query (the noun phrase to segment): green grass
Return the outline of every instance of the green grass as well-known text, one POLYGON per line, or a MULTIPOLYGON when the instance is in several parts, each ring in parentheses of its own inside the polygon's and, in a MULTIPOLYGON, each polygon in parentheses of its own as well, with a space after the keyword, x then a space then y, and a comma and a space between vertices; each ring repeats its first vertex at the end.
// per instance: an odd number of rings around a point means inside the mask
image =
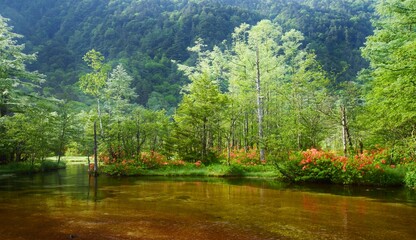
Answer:
POLYGON ((254 166, 234 165, 229 166, 220 164, 215 164, 207 166, 200 166, 198 167, 191 164, 183 166, 166 166, 154 169, 146 169, 138 167, 118 165, 113 164, 111 165, 105 165, 101 166, 101 170, 104 174, 119 176, 187 176, 210 177, 230 177, 234 176, 243 177, 281 178, 281 175, 273 166, 269 165, 254 166))

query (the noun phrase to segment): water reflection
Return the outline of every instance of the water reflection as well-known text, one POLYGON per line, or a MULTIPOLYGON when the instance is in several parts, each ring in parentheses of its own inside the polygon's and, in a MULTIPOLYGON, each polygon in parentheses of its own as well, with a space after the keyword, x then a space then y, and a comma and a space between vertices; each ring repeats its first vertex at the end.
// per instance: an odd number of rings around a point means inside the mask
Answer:
POLYGON ((363 187, 316 185, 290 185, 272 180, 257 179, 187 178, 132 177, 126 178, 113 178, 102 176, 95 178, 88 175, 84 166, 75 166, 61 172, 27 176, 10 176, 0 178, 0 212, 4 217, 0 218, 0 235, 4 239, 67 239, 72 236, 78 239, 414 239, 416 222, 413 217, 416 212, 414 192, 403 189, 382 189, 363 187))

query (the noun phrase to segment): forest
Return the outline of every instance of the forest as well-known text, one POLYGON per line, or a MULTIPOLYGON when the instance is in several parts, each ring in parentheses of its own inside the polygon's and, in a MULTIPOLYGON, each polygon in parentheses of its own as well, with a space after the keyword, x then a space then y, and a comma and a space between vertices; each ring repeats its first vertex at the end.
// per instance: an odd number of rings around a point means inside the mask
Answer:
POLYGON ((416 111, 415 56, 416 52, 415 1, 389 0, 324 0, 261 1, 207 0, 202 1, 182 0, 93 0, 71 1, 44 0, 20 2, 4 0, 0 2, 0 158, 2 164, 21 162, 37 163, 51 156, 77 155, 98 157, 106 173, 122 175, 141 174, 144 170, 172 167, 231 166, 232 173, 251 167, 271 167, 290 180, 299 181, 416 186, 416 111))

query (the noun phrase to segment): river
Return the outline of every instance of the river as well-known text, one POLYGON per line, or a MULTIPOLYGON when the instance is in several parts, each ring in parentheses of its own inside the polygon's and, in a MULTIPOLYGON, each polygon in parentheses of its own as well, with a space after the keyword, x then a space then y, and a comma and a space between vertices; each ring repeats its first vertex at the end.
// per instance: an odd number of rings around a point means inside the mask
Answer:
POLYGON ((271 180, 251 179, 195 178, 127 177, 122 178, 102 176, 90 179, 83 165, 77 165, 58 172, 26 176, 0 175, 0 239, 149 239, 213 239, 217 240, 224 239, 348 239, 416 239, 416 191, 399 188, 378 188, 324 185, 288 185, 271 180))

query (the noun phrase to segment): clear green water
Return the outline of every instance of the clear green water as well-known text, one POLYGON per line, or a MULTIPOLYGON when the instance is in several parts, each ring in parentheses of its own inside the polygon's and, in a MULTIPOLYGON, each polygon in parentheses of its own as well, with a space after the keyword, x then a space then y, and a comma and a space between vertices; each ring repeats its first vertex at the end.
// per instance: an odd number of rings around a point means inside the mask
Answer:
POLYGON ((88 176, 84 166, 70 166, 68 170, 48 174, 19 177, 7 175, 0 176, 0 239, 180 239, 347 239, 416 239, 416 192, 403 189, 385 189, 318 185, 300 186, 287 185, 270 180, 246 179, 144 178, 111 178, 104 176, 98 177, 97 182, 88 176))

